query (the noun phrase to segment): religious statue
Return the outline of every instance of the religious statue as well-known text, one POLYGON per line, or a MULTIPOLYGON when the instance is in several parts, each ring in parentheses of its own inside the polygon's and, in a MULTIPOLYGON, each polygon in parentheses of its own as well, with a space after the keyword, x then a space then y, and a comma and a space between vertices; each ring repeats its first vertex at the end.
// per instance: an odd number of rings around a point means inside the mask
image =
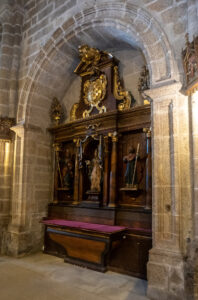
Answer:
POLYGON ((88 167, 89 171, 89 175, 91 184, 91 186, 90 190, 93 192, 98 192, 98 194, 101 190, 101 186, 102 172, 101 162, 98 156, 98 149, 96 148, 94 152, 94 157, 91 161, 87 160, 86 163, 88 167))
POLYGON ((124 156, 123 161, 127 164, 126 166, 125 177, 125 181, 126 187, 132 188, 137 187, 137 173, 136 171, 137 163, 139 148, 139 143, 136 152, 134 148, 130 149, 128 155, 124 156))
POLYGON ((139 80, 138 85, 138 90, 140 93, 144 91, 145 90, 149 89, 150 83, 149 71, 146 65, 144 67, 143 65, 142 71, 141 71, 139 80))
POLYGON ((74 188, 73 187, 74 175, 74 164, 72 160, 70 150, 68 149, 66 149, 65 154, 65 158, 64 156, 63 162, 62 175, 63 187, 70 189, 74 188))
POLYGON ((186 82, 187 84, 194 80, 197 75, 198 71, 198 37, 194 37, 192 42, 189 42, 189 35, 187 32, 186 37, 186 47, 182 52, 183 61, 185 74, 186 76, 186 82))

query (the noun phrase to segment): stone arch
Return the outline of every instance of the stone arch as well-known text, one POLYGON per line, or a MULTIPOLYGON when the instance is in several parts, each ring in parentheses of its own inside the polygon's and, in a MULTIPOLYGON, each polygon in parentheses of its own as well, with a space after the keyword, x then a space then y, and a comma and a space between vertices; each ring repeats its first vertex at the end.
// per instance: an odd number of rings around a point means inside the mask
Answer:
MULTIPOLYGON (((27 76, 19 98, 18 112, 17 117, 18 121, 24 120, 29 121, 31 114, 29 110, 39 77, 42 75, 42 71, 50 66, 50 62, 53 57, 57 56, 61 47, 67 46, 74 49, 74 53, 77 49, 77 44, 71 45, 70 41, 80 33, 82 33, 91 28, 96 28, 100 26, 112 26, 125 34, 125 39, 129 44, 130 41, 142 50, 146 59, 151 75, 151 86, 154 87, 170 81, 178 80, 178 71, 170 45, 165 34, 158 24, 146 11, 130 2, 124 4, 120 1, 115 3, 107 3, 97 4, 93 7, 85 10, 77 14, 63 23, 54 33, 38 54, 27 76)), ((66 52, 65 58, 67 62, 68 56, 66 52)))
MULTIPOLYGON (((92 8, 85 10, 64 22, 53 34, 47 42, 41 49, 33 62, 22 86, 19 99, 17 118, 18 124, 13 130, 16 132, 14 157, 16 158, 14 164, 16 164, 14 177, 17 182, 13 183, 13 197, 12 201, 18 204, 13 206, 11 223, 17 224, 26 229, 27 234, 30 238, 29 244, 31 249, 39 249, 42 239, 42 232, 38 220, 46 214, 46 207, 52 194, 51 141, 49 135, 45 133, 49 123, 49 118, 48 114, 51 102, 55 95, 60 101, 64 95, 66 87, 64 78, 68 78, 67 73, 71 75, 78 60, 78 53, 77 48, 80 42, 86 42, 89 29, 89 35, 99 29, 98 28, 106 26, 104 33, 110 28, 115 29, 118 36, 117 41, 142 49, 151 73, 151 86, 154 87, 167 84, 178 79, 178 74, 177 68, 171 48, 165 34, 155 20, 144 10, 137 7, 130 2, 124 5, 121 0, 120 2, 98 4, 92 8), (80 35, 86 35, 86 40, 79 39, 80 35), (73 57, 76 57, 76 62, 73 61, 73 57), (41 85, 44 80, 45 86, 41 85), (20 216, 23 211, 23 217, 20 216), (36 243, 33 242, 35 238, 36 243)), ((100 48, 95 39, 95 44, 91 45, 100 48)), ((18 232, 19 238, 23 238, 22 233, 18 232)), ((67 86, 71 83, 67 81, 67 86)))

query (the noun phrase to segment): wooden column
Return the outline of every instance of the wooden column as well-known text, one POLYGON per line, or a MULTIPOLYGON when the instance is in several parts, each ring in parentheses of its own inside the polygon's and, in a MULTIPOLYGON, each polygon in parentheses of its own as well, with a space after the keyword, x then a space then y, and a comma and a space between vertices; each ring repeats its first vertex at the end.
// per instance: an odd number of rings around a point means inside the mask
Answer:
POLYGON ((59 153, 61 150, 61 145, 59 143, 55 143, 54 145, 53 143, 54 151, 54 197, 53 201, 54 203, 58 203, 58 194, 57 190, 59 186, 59 177, 60 179, 60 183, 62 188, 62 179, 60 167, 59 160, 59 153))
POLYGON ((74 184, 74 193, 73 197, 74 199, 73 204, 77 205, 79 202, 79 172, 80 174, 79 169, 79 155, 80 143, 79 139, 73 141, 76 143, 76 150, 75 163, 75 167, 74 184))
POLYGON ((118 137, 115 135, 113 135, 112 138, 112 147, 111 160, 111 164, 110 181, 110 192, 109 207, 115 207, 116 205, 117 187, 117 147, 118 137))
POLYGON ((109 197, 109 165, 109 138, 110 137, 106 136, 104 138, 104 170, 103 191, 103 205, 106 206, 108 205, 109 197))
POLYGON ((144 131, 146 133, 147 145, 147 151, 146 168, 146 198, 145 209, 151 209, 152 205, 152 170, 151 151, 151 129, 149 128, 145 128, 144 131))

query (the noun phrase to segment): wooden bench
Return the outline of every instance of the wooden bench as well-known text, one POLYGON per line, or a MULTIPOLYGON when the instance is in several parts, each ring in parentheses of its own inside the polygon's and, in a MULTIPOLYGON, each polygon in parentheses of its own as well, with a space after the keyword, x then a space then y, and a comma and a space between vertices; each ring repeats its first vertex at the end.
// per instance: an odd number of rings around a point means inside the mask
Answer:
POLYGON ((72 263, 96 270, 104 272, 108 269, 108 263, 112 250, 119 246, 120 242, 121 242, 126 231, 126 228, 122 226, 113 226, 89 223, 72 221, 57 219, 46 219, 41 222, 45 224, 45 235, 44 252, 50 254, 63 257, 66 262, 72 263))

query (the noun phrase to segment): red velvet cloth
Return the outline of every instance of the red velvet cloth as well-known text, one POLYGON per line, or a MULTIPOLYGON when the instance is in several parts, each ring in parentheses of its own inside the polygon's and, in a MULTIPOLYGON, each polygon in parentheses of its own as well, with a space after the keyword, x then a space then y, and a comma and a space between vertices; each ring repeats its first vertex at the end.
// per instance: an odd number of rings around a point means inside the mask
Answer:
POLYGON ((105 233, 112 233, 124 230, 126 229, 126 227, 120 226, 115 226, 105 225, 90 223, 74 221, 70 221, 61 219, 49 219, 47 220, 42 220, 42 224, 43 223, 47 225, 51 225, 60 226, 76 228, 82 229, 89 230, 97 231, 105 233))

